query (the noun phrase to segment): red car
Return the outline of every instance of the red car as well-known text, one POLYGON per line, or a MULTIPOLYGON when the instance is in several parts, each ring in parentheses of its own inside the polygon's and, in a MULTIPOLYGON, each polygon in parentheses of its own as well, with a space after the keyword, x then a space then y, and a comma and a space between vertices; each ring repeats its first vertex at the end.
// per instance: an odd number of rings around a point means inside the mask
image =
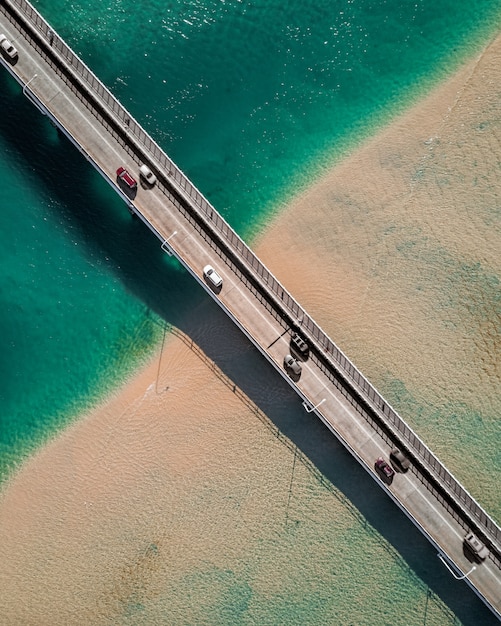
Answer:
POLYGON ((123 182, 126 187, 134 192, 137 188, 137 182, 124 167, 119 167, 116 172, 119 181, 123 182))
POLYGON ((391 484, 393 480, 395 473, 391 466, 380 456, 375 463, 375 470, 378 475, 381 479, 381 480, 387 484, 391 484))

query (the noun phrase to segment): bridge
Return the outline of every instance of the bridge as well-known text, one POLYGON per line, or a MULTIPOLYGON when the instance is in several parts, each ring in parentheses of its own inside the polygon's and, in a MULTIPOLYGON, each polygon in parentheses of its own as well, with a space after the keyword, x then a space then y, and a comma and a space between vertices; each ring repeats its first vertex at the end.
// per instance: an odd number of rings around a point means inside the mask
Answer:
POLYGON ((271 273, 166 154, 43 18, 26 0, 2 0, 0 4, 0 29, 19 51, 15 60, 2 53, 0 62, 19 84, 24 94, 74 145, 124 200, 131 212, 139 217, 158 238, 163 251, 177 258, 293 388, 302 400, 305 410, 317 415, 436 548, 444 573, 465 581, 497 617, 501 619, 501 529, 271 273), (375 470, 375 459, 387 456, 397 447, 411 463, 408 472, 396 472, 392 482, 385 482, 375 470), (292 377, 284 370, 283 357, 291 351, 290 342, 297 333, 309 345, 309 357, 301 362, 301 376, 292 377), (141 179, 135 190, 117 180, 116 169, 123 165, 136 179, 142 164, 147 165, 157 178, 156 184, 149 186, 141 179), (488 554, 483 563, 465 548, 464 537, 471 532, 487 547, 488 554), (222 288, 217 289, 204 277, 203 267, 211 263, 223 280, 222 288))

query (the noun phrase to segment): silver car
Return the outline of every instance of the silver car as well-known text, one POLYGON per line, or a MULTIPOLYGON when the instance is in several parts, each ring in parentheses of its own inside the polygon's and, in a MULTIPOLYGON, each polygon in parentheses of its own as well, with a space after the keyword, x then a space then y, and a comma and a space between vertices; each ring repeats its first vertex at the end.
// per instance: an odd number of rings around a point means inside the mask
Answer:
POLYGON ((489 554, 489 550, 486 545, 481 542, 472 532, 468 532, 464 539, 464 545, 468 553, 472 555, 475 562, 480 563, 484 561, 489 554))
POLYGON ((284 368, 289 376, 294 380, 298 380, 301 375, 302 368, 300 363, 293 357, 289 354, 287 354, 284 359, 284 368))
POLYGON ((0 36, 0 48, 3 53, 12 60, 15 60, 18 56, 18 51, 13 45, 6 37, 3 33, 0 36))

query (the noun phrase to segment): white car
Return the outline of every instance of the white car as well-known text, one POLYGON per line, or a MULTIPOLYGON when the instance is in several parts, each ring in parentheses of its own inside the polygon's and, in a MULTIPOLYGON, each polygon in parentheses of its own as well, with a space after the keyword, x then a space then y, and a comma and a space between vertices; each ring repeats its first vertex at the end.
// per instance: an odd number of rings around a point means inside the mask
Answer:
POLYGON ((157 179, 156 177, 151 170, 147 165, 144 164, 140 166, 140 176, 146 181, 149 186, 153 186, 156 183, 157 179))
POLYGON ((6 37, 3 33, 0 36, 0 48, 4 54, 10 58, 11 60, 15 60, 18 56, 18 51, 13 45, 6 37))
POLYGON ((203 273, 204 277, 214 288, 218 289, 222 287, 223 281, 221 277, 214 269, 211 265, 206 265, 203 269, 203 273))

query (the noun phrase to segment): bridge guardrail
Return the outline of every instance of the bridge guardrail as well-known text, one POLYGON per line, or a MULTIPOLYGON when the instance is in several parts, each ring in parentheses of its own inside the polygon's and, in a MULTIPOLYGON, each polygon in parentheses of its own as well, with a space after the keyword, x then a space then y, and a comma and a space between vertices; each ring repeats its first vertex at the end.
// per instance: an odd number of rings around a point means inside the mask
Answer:
MULTIPOLYGON (((190 198, 193 204, 199 211, 267 286, 293 319, 297 320, 302 332, 322 347, 326 358, 354 388, 359 395, 369 401, 369 405, 397 432, 408 449, 430 469, 443 489, 459 500, 472 517, 489 543, 495 542, 498 553, 501 553, 501 529, 413 431, 348 358, 287 291, 203 195, 76 54, 51 28, 47 22, 27 0, 9 0, 11 5, 16 5, 22 14, 47 42, 49 46, 59 54, 86 85, 94 98, 98 98, 101 103, 127 132, 133 135, 135 140, 158 166, 168 172, 171 178, 190 198)), ((450 511, 450 506, 434 485, 427 485, 450 511)))

